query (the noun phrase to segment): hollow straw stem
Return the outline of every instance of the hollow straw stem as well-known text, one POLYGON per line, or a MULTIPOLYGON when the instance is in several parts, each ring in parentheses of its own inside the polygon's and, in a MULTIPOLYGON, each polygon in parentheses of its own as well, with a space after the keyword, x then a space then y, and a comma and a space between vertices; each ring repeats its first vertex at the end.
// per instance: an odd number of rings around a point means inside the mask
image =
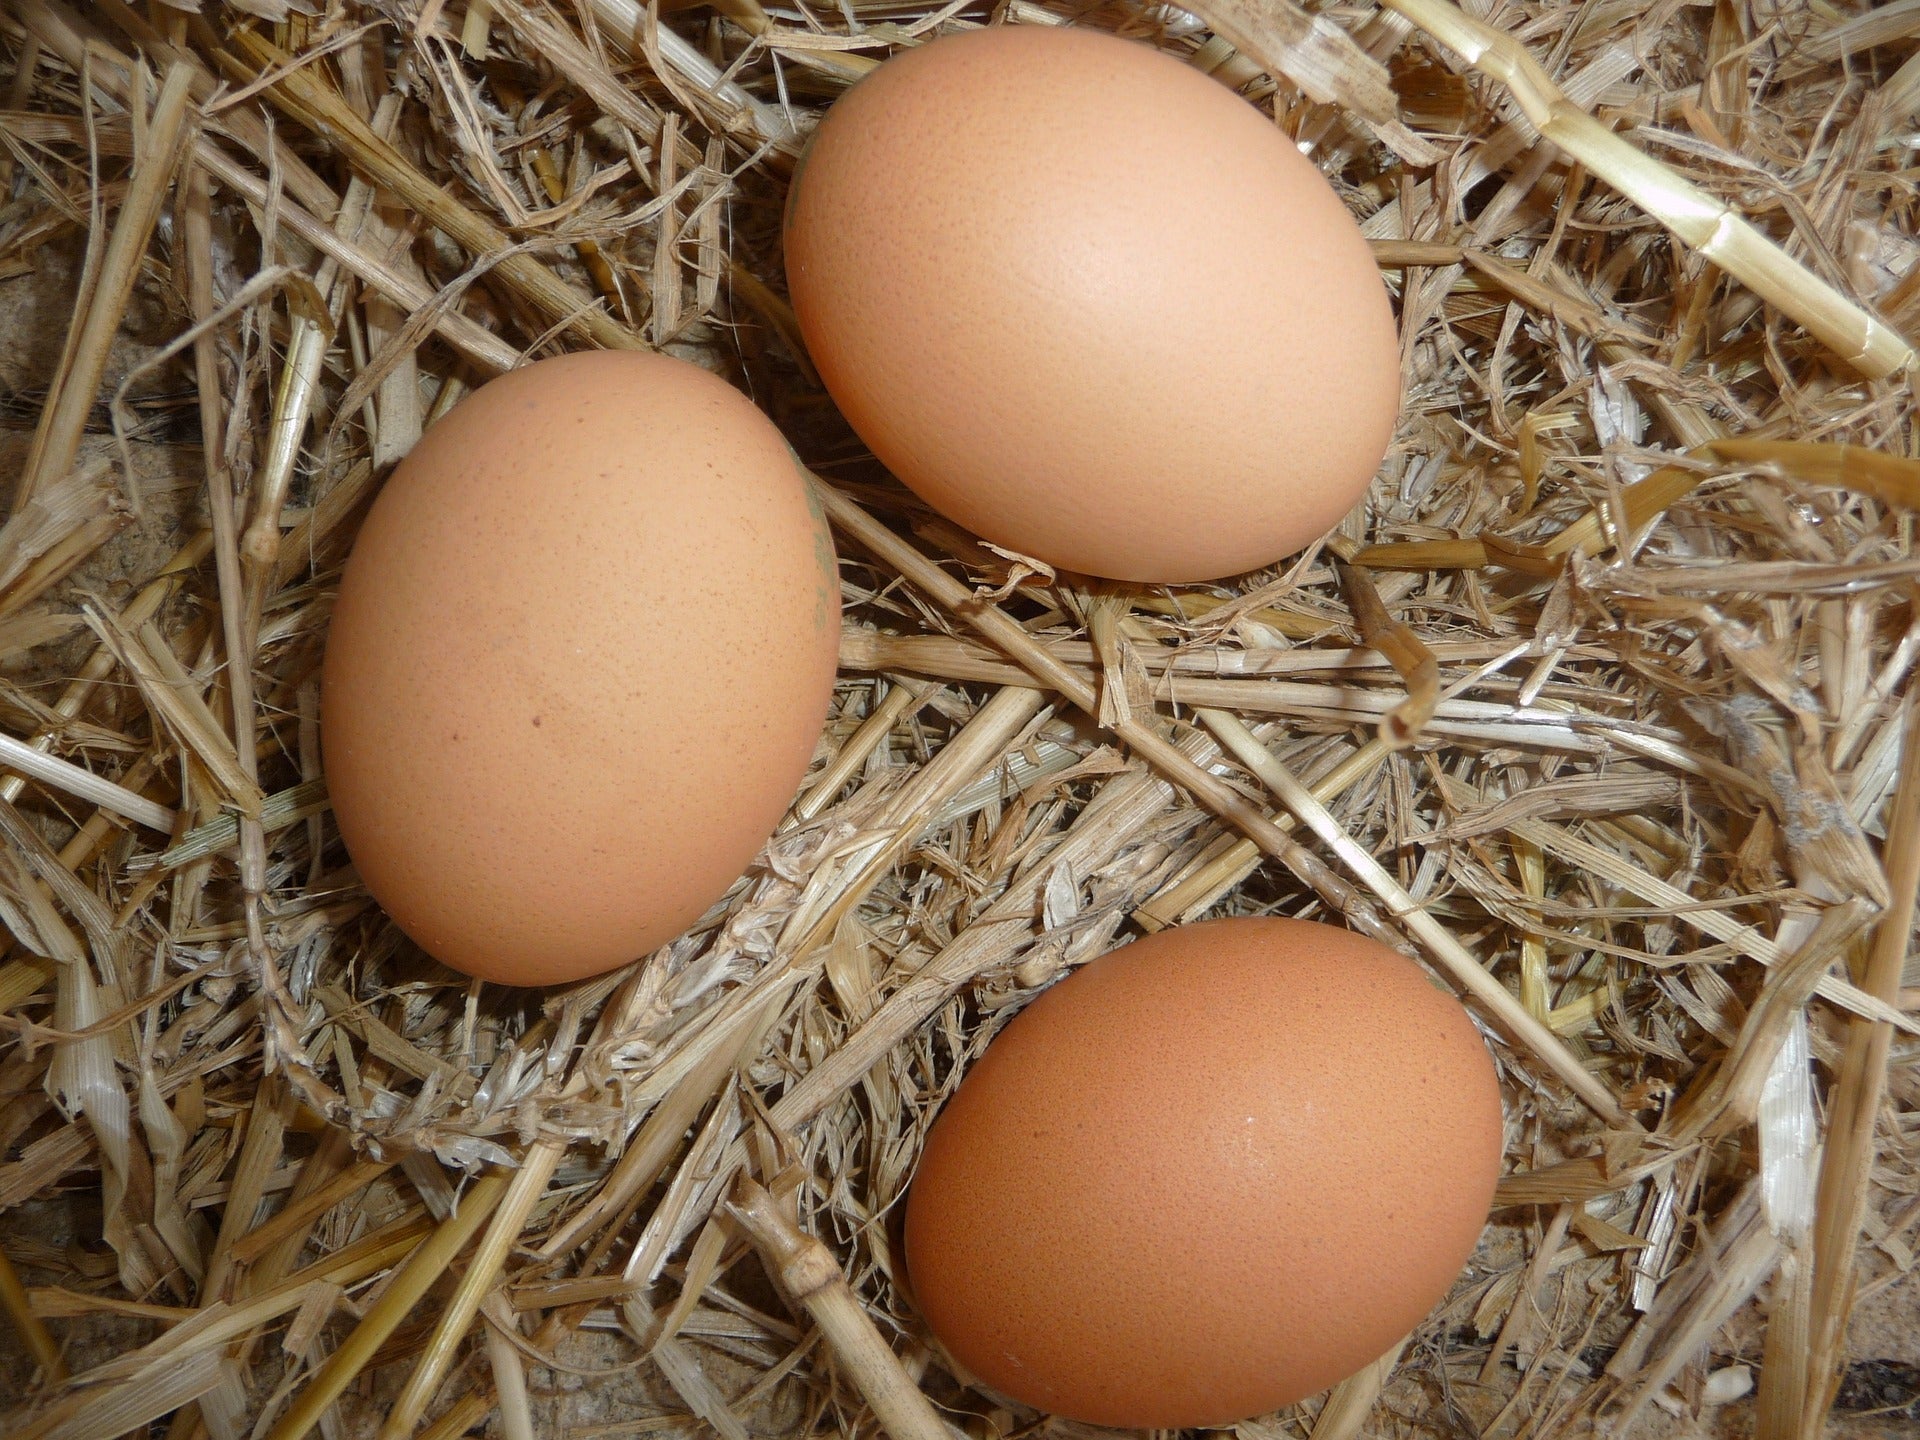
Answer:
MULTIPOLYGON (((240 611, 227 622, 238 630, 232 661, 236 667, 250 667, 280 544, 283 510, 292 489, 296 466, 311 415, 319 397, 320 372, 335 331, 338 307, 345 297, 334 293, 339 267, 331 258, 323 260, 313 282, 318 304, 290 306, 290 336, 268 423, 265 450, 252 484, 253 495, 247 527, 234 541, 243 584, 236 602, 240 611)), ((368 200, 363 183, 350 187, 349 199, 368 200)), ((223 592, 223 619, 233 608, 223 592)))
POLYGON ((311 1430, 478 1230, 505 1194, 511 1181, 506 1177, 490 1173, 472 1184, 458 1208, 411 1254, 358 1325, 305 1388, 269 1434, 268 1440, 302 1440, 311 1430))
POLYGON ((1542 137, 1627 196, 1676 236, 1789 316, 1867 378, 1880 379, 1912 366, 1915 351, 1895 330, 1797 262, 1731 208, 1574 105, 1520 42, 1444 0, 1382 0, 1383 5, 1414 24, 1483 73, 1501 82, 1542 137))
MULTIPOLYGON (((227 658, 226 681, 235 760, 247 781, 258 788, 259 772, 253 727, 255 706, 253 650, 238 548, 236 497, 226 453, 226 398, 219 371, 216 335, 204 328, 194 341, 194 365, 223 640, 227 658)), ((210 188, 205 168, 190 163, 183 222, 189 306, 196 324, 204 324, 215 312, 210 188)), ((257 811, 253 816, 235 816, 242 838, 243 885, 256 897, 264 888, 265 848, 257 811)))
POLYGON ((746 1231, 780 1287, 812 1316, 846 1374, 865 1397, 884 1430, 895 1440, 952 1440, 952 1434, 921 1390, 909 1377, 846 1280, 831 1252, 815 1237, 803 1233, 765 1188, 742 1174, 737 1181, 726 1212, 746 1231))
MULTIPOLYGON (((1252 841, 1241 838, 1222 849, 1218 856, 1184 879, 1158 893, 1135 910, 1133 918, 1143 929, 1154 931, 1179 923, 1182 917, 1212 904, 1249 874, 1262 853, 1252 841)), ((1377 770, 1397 749, 1377 734, 1331 769, 1312 789, 1317 798, 1328 804, 1377 770)), ((1289 813, 1276 817, 1276 823, 1290 832, 1297 826, 1297 819, 1289 813)))
POLYGON ((497 1290, 488 1299, 484 1307, 485 1344, 490 1368, 498 1397, 503 1440, 537 1440, 526 1383, 524 1358, 516 1341, 518 1333, 513 1310, 497 1290))
POLYGON ((841 747, 834 759, 794 804, 794 813, 801 820, 810 820, 826 809, 843 787, 855 777, 882 740, 907 713, 925 702, 936 687, 926 682, 895 682, 886 695, 864 719, 856 731, 841 747))
POLYGON ((379 1440, 401 1440, 414 1432, 445 1375, 513 1247, 564 1154, 564 1145, 544 1140, 534 1146, 512 1178, 486 1234, 444 1310, 423 1353, 380 1428, 379 1440))
POLYGON ((88 801, 102 809, 139 823, 164 834, 172 832, 176 817, 174 811, 68 761, 64 761, 14 737, 0 733, 0 763, 51 788, 88 801))
MULTIPOLYGON (((1803 1373, 1804 1407, 1798 1433, 1809 1440, 1818 1436, 1838 1378, 1838 1362, 1857 1283, 1856 1249, 1866 1213, 1875 1149, 1874 1134, 1886 1088, 1892 1026, 1853 1018, 1850 1023, 1838 1081, 1832 1097, 1816 1201, 1808 1346, 1783 1360, 1803 1373)), ((1897 1001, 1920 887, 1920 704, 1909 698, 1903 729, 1900 779, 1885 824, 1889 840, 1885 868, 1892 899, 1875 932, 1859 987, 1889 1004, 1897 1001)))

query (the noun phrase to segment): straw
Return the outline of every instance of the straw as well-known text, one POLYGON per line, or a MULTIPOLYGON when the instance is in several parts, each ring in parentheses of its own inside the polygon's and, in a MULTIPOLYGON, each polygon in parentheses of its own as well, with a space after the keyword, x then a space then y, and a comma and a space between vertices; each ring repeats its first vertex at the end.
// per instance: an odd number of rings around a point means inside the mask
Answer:
POLYGON ((1471 17, 1445 0, 1385 0, 1386 5, 1504 84, 1514 100, 1544 138, 1628 196, 1677 236, 1793 318, 1862 374, 1875 380, 1909 367, 1915 358, 1912 347, 1885 323, 1792 260, 1732 207, 1710 196, 1570 103, 1531 54, 1509 35, 1471 17))
POLYGON ((811 1314, 891 1440, 950 1440, 950 1433, 926 1397, 908 1378, 851 1289, 829 1251, 815 1238, 805 1235, 765 1188, 742 1176, 726 1210, 758 1246, 782 1290, 811 1314))
POLYGON ((0 1249, 0 1307, 36 1364, 50 1380, 57 1381, 66 1379, 67 1371, 59 1349, 39 1315, 35 1313, 12 1261, 0 1249))
POLYGON ((180 148, 187 132, 190 71, 176 64, 167 70, 150 118, 146 119, 144 142, 136 155, 130 186, 86 300, 82 322, 73 327, 50 403, 44 406, 31 450, 14 488, 14 507, 17 512, 38 490, 65 475, 77 460, 86 420, 103 380, 111 343, 129 304, 140 265, 178 165, 180 148))
POLYGON ((507 1179, 488 1175, 475 1182, 454 1214, 441 1224, 411 1255, 382 1292, 379 1300, 271 1430, 268 1440, 302 1440, 344 1389, 475 1234, 507 1190, 507 1179))
MULTIPOLYGON (((1510 7, 1201 0, 1188 12, 1017 0, 1004 6, 538 3, 162 8, 0 0, 0 278, 22 328, 0 399, 32 477, 0 532, 0 977, 0 1430, 81 1440, 461 1434, 1069 1434, 951 1369, 901 1274, 897 1223, 930 1124, 1012 1014, 1113 944, 1210 916, 1282 914, 1348 926, 1422 958, 1486 1030, 1509 1124, 1495 1211, 1470 1267, 1399 1348, 1325 1395, 1238 1428, 1335 1440, 1441 1424, 1513 1440, 1566 1440, 1653 1423, 1811 1437, 1900 1355, 1877 1322, 1908 1307, 1916 1201, 1906 1132, 1920 989, 1904 968, 1913 891, 1916 441, 1909 346, 1920 304, 1904 140, 1920 107, 1911 7, 1510 7), (1368 494, 1322 546, 1204 586, 1113 585, 981 545, 887 477, 837 415, 785 296, 780 224, 794 166, 828 105, 891 54, 987 23, 1107 28, 1174 56, 1254 105, 1331 180, 1398 307, 1403 415, 1368 494), (775 419, 835 531, 842 586, 841 674, 811 767, 767 847, 685 937, 610 974, 536 994, 472 982, 427 960, 365 893, 328 810, 319 675, 342 564, 394 464, 490 376, 548 353, 659 344, 722 375, 775 419), (1758 1369, 1754 1394, 1729 1400, 1730 1355, 1758 1369)), ((718 612, 767 610, 731 576, 697 572, 675 617, 694 658, 629 655, 671 706, 718 612)), ((493 823, 485 785, 437 822, 493 823)), ((1168 283, 1233 291, 1174 260, 1168 283)))
MULTIPOLYGON (((611 348, 644 348, 640 337, 606 315, 590 297, 554 277, 550 271, 524 255, 514 254, 508 237, 497 227, 458 202, 424 176, 308 70, 288 70, 266 93, 291 114, 334 136, 360 170, 478 256, 499 256, 495 270, 549 318, 577 330, 592 342, 611 348)), ((284 67, 290 58, 262 38, 245 30, 234 32, 232 39, 259 69, 284 67)))
MULTIPOLYGON (((1849 1026, 1821 1167, 1813 1244, 1808 1343, 1768 1361, 1788 1369, 1802 1408, 1797 1416, 1782 1414, 1774 1422, 1777 1434, 1819 1435, 1837 1383, 1843 1332, 1857 1282, 1855 1258, 1874 1161, 1874 1134, 1886 1088, 1892 1028, 1886 1023, 1855 1023, 1849 1026)), ((1896 999, 1909 946, 1917 895, 1920 891, 1920 707, 1909 701, 1905 708, 1901 777, 1889 814, 1887 872, 1893 899, 1880 921, 1859 983, 1866 993, 1888 1002, 1896 999)))

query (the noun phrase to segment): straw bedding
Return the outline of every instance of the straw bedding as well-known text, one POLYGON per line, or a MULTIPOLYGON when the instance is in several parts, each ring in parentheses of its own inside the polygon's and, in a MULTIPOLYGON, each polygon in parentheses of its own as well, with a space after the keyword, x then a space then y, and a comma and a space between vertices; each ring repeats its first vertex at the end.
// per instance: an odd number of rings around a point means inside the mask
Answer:
POLYGON ((1920 325, 1915 173, 1920 7, 1744 0, 1666 4, 1204 1, 1188 12, 1120 4, 637 7, 629 0, 206 0, 200 8, 0 4, 0 425, 14 495, 0 539, 0 1077, 0 1390, 17 1437, 764 1434, 1074 1434, 958 1384, 894 1284, 893 1219, 929 1119, 1000 1025, 1041 986, 1123 938, 1211 913, 1333 918, 1396 942, 1464 995, 1495 1043, 1509 1110, 1507 1173, 1486 1242, 1451 1297, 1394 1358, 1242 1436, 1702 1434, 1912 1433, 1917 1384, 1915 971, 1908 964, 1920 851, 1920 764, 1909 678, 1920 648, 1912 517, 1920 486, 1909 339, 1920 325), (1176 591, 1082 585, 977 546, 886 479, 835 417, 798 347, 779 274, 779 209, 798 144, 831 98, 892 49, 987 21, 1110 27, 1173 50, 1272 112, 1337 182, 1398 297, 1408 402, 1398 440, 1366 503, 1324 545, 1272 572, 1176 591), (841 548, 847 626, 838 698, 803 796, 759 863, 688 938, 605 979, 539 995, 469 985, 410 950, 358 889, 324 807, 315 682, 332 588, 365 502, 423 427, 476 383, 526 357, 588 346, 658 346, 720 369, 767 408, 814 470, 841 548))

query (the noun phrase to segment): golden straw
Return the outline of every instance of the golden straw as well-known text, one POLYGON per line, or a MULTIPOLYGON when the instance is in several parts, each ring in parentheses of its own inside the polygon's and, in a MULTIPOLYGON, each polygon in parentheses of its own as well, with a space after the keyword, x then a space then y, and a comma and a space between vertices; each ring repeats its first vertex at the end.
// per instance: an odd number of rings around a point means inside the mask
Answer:
POLYGON ((1860 373, 1876 380, 1911 366, 1915 352, 1896 331, 1799 264, 1725 203, 1709 195, 1569 101, 1520 41, 1442 0, 1383 0, 1383 5, 1421 28, 1482 72, 1500 81, 1543 138, 1629 197, 1672 232, 1807 329, 1860 373))

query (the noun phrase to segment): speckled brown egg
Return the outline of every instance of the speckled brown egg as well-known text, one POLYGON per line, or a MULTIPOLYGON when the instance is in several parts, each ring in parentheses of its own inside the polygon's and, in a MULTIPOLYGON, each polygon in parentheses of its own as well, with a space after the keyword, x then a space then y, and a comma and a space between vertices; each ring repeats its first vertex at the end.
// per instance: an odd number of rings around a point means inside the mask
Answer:
POLYGON ((989 1046, 937 1118, 911 1187, 904 1229, 908 1280, 931 1329, 966 1373, 1016 1401, 1080 1421, 1133 1428, 1223 1425, 1309 1397, 1381 1356, 1424 1318, 1458 1277, 1486 1220, 1500 1166, 1503 1114, 1489 1051, 1460 1004, 1400 954, 1342 928, 1280 919, 1232 919, 1164 931, 1093 961, 1034 1000, 989 1046))
POLYGON ((326 775, 342 838, 367 888, 413 941, 444 963, 472 975, 517 985, 564 982, 622 965, 679 936, 740 877, 788 807, 818 742, 835 674, 839 631, 836 565, 828 531, 778 430, 720 378, 678 359, 631 353, 582 353, 539 362, 485 384, 431 428, 397 469, 370 510, 342 578, 324 664, 322 737, 326 775))
POLYGON ((987 540, 1072 570, 1129 581, 1178 582, 1223 577, 1275 562, 1327 533, 1363 495, 1392 438, 1400 397, 1399 351, 1389 299, 1363 236, 1324 176, 1267 114, 1181 61, 1136 42, 1082 29, 1007 25, 953 35, 896 55, 848 91, 823 118, 794 182, 785 233, 786 273, 806 346, 841 411, 879 459, 932 506, 987 540))

